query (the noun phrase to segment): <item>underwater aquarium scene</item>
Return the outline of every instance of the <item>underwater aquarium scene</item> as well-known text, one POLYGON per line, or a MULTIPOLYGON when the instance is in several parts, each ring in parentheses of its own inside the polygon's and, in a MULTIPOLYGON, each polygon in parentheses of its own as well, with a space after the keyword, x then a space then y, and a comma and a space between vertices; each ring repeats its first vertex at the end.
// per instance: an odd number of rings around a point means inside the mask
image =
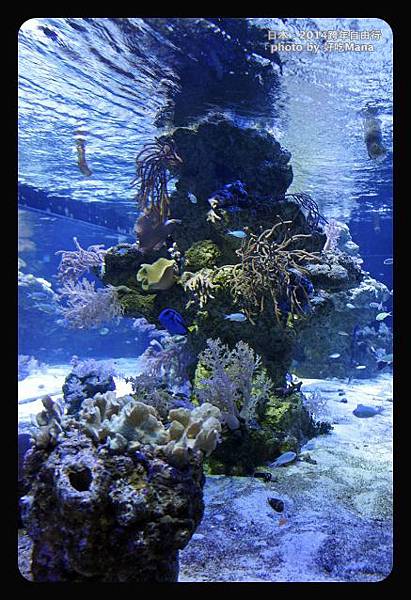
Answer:
POLYGON ((391 26, 380 18, 34 18, 24 22, 18 32, 18 572, 23 583, 361 583, 386 581, 393 569, 393 38, 391 26))

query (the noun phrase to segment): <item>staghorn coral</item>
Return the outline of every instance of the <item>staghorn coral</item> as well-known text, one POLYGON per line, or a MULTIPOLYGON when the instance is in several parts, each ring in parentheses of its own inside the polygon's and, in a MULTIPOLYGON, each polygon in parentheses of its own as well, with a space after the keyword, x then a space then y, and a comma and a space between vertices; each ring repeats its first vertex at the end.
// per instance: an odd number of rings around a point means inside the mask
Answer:
POLYGON ((88 272, 93 268, 99 268, 102 276, 104 272, 104 260, 107 250, 103 250, 103 245, 92 245, 86 250, 81 247, 76 237, 73 240, 77 250, 71 251, 61 250, 55 253, 57 255, 62 254, 57 276, 60 281, 64 283, 69 282, 76 282, 84 273, 88 272))
POLYGON ((60 300, 66 301, 66 306, 60 306, 59 311, 64 317, 69 327, 77 329, 85 329, 99 326, 101 323, 113 319, 118 319, 123 315, 123 310, 118 300, 118 294, 116 288, 110 285, 104 288, 95 289, 95 283, 84 278, 77 282, 69 280, 64 283, 63 287, 58 290, 60 300))
POLYGON ((194 392, 201 404, 207 402, 220 408, 224 421, 230 429, 237 429, 241 420, 248 426, 256 416, 257 412, 268 398, 268 394, 272 385, 266 374, 260 371, 261 360, 245 342, 240 341, 232 351, 218 339, 208 339, 206 348, 199 356, 198 371, 207 373, 207 377, 199 377, 194 392))
POLYGON ((152 264, 147 264, 145 263, 141 265, 136 277, 137 281, 141 282, 142 289, 145 291, 166 290, 170 288, 176 282, 176 264, 174 260, 169 260, 165 258, 160 258, 152 264))
POLYGON ((136 199, 141 210, 147 209, 150 211, 156 207, 159 211, 161 218, 168 214, 170 201, 167 188, 167 171, 168 167, 182 162, 182 160, 177 154, 174 142, 171 138, 167 139, 155 138, 155 142, 146 144, 140 153, 136 156, 136 178, 132 181, 131 185, 138 185, 139 189, 136 199))
POLYGON ((301 265, 313 261, 320 261, 319 256, 315 253, 310 253, 304 250, 294 250, 289 248, 293 243, 310 235, 300 234, 289 236, 289 231, 287 227, 292 221, 280 221, 271 228, 264 231, 258 236, 252 232, 236 252, 241 259, 241 263, 233 266, 231 270, 232 280, 232 291, 235 301, 241 306, 251 323, 255 324, 254 319, 259 312, 263 312, 267 300, 271 301, 276 319, 280 323, 281 312, 295 315, 305 315, 305 308, 309 303, 309 295, 312 290, 312 285, 304 275, 308 271, 301 265))

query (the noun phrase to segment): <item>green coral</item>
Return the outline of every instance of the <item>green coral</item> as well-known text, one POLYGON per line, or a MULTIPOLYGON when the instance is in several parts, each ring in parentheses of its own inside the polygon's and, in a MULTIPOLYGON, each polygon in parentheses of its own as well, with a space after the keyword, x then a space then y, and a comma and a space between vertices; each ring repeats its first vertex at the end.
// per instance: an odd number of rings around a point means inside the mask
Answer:
POLYGON ((320 425, 315 425, 303 404, 300 394, 296 393, 286 398, 281 398, 271 394, 259 423, 255 429, 247 429, 243 423, 238 431, 226 432, 223 441, 207 461, 207 472, 211 474, 242 475, 250 475, 258 467, 287 451, 293 451, 298 452, 302 443, 307 439, 321 433, 327 433, 320 425))
POLYGON ((187 269, 194 272, 204 268, 211 268, 215 266, 222 253, 214 242, 208 239, 195 242, 186 252, 185 255, 187 269))
POLYGON ((155 307, 156 295, 154 294, 143 294, 133 290, 121 297, 119 301, 124 310, 124 315, 130 317, 138 317, 143 316, 148 320, 153 321, 157 316, 157 312, 155 307))
POLYGON ((175 272, 174 272, 176 264, 174 260, 169 260, 165 258, 160 258, 152 264, 145 263, 141 265, 136 277, 137 281, 141 282, 142 289, 145 291, 158 290, 166 290, 174 284, 176 280, 175 272))

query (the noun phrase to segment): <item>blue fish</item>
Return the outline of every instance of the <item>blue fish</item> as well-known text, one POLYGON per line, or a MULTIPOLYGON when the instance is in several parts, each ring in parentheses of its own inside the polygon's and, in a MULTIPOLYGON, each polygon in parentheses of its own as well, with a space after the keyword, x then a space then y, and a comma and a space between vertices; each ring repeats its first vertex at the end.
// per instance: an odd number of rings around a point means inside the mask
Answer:
POLYGON ((356 409, 352 412, 356 417, 363 418, 367 418, 372 417, 384 411, 383 407, 379 407, 375 408, 376 407, 360 404, 358 404, 356 409))
POLYGON ((231 230, 226 233, 237 238, 243 239, 247 237, 247 233, 245 231, 241 230, 231 230))
POLYGON ((158 318, 161 325, 169 331, 169 333, 183 335, 187 334, 187 328, 181 314, 174 310, 175 309, 165 308, 160 314, 158 318))

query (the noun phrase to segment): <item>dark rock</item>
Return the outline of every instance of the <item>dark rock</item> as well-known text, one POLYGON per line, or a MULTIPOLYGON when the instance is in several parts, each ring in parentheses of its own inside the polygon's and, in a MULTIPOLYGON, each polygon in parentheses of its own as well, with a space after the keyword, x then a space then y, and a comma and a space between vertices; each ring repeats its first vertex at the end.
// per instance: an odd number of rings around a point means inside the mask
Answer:
POLYGON ((103 447, 95 447, 90 439, 78 432, 73 432, 51 450, 31 449, 27 454, 25 464, 26 475, 31 484, 29 493, 23 498, 23 521, 33 542, 32 572, 34 581, 49 582, 166 582, 177 581, 178 569, 178 551, 186 545, 202 517, 204 508, 202 494, 204 479, 200 458, 194 456, 187 467, 177 475, 177 470, 145 448, 144 459, 151 465, 156 465, 157 476, 148 479, 146 470, 142 464, 136 466, 131 456, 112 455, 103 447), (172 469, 175 477, 161 476, 172 469))
POLYGON ((200 122, 195 128, 178 128, 173 131, 172 136, 183 162, 178 169, 179 180, 177 186, 178 191, 189 190, 202 202, 206 202, 213 192, 239 179, 255 201, 283 197, 293 178, 292 169, 289 163, 291 156, 268 132, 249 128, 245 129, 239 127, 230 120, 221 115, 216 115, 200 122))
POLYGON ((284 510, 284 502, 280 499, 272 497, 271 497, 267 499, 268 504, 277 512, 283 512, 284 510))
POLYGON ((84 399, 93 397, 97 393, 104 393, 108 391, 114 391, 116 387, 113 376, 109 375, 101 376, 97 371, 91 372, 83 376, 79 376, 74 373, 69 374, 66 378, 62 388, 64 400, 67 402, 67 410, 68 414, 73 414, 78 411, 84 399))

